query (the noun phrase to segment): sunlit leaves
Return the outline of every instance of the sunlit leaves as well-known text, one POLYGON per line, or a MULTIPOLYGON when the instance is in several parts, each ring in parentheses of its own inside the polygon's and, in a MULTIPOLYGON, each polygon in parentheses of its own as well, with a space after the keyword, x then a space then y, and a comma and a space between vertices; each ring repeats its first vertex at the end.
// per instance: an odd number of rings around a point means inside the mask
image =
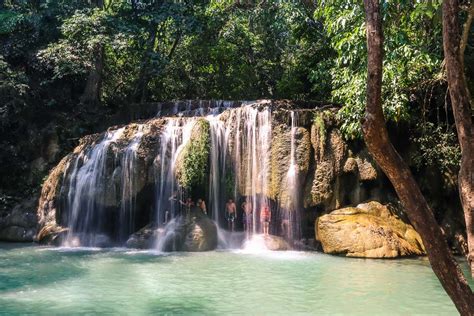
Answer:
MULTIPOLYGON (((383 5, 384 50, 385 50, 383 69, 383 105, 386 119, 395 122, 405 121, 409 119, 410 96, 420 83, 429 78, 440 68, 441 59, 440 44, 441 38, 440 7, 441 1, 418 2, 406 1, 385 1, 383 5)), ((365 102, 366 64, 367 59, 364 14, 362 3, 358 1, 341 0, 332 2, 320 1, 320 5, 316 11, 315 16, 322 19, 331 44, 337 55, 335 66, 331 70, 333 88, 332 93, 333 100, 344 105, 339 115, 342 120, 342 130, 347 138, 357 138, 361 136, 360 123, 365 102)))

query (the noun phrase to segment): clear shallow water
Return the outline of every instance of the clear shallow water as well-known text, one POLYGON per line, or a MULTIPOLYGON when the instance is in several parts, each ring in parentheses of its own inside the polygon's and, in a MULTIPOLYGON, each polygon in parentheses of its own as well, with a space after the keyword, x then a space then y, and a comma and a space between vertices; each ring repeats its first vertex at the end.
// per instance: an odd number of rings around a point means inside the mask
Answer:
POLYGON ((132 315, 153 314, 206 314, 211 315, 234 314, 282 314, 286 315, 303 314, 435 314, 439 315, 456 314, 456 310, 439 284, 426 259, 380 260, 349 259, 308 252, 273 252, 261 254, 237 252, 179 253, 161 255, 156 253, 118 249, 107 250, 93 249, 62 249, 35 247, 15 247, 0 244, 0 314, 93 314, 100 313, 132 315))

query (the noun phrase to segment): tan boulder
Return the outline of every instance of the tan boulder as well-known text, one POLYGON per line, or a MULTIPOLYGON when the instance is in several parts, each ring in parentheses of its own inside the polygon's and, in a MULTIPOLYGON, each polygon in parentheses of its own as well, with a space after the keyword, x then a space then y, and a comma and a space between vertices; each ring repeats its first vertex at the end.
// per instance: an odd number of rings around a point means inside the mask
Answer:
POLYGON ((406 222, 395 208, 389 205, 383 205, 378 202, 373 201, 366 203, 360 204, 355 207, 350 207, 339 209, 318 218, 315 225, 316 233, 316 237, 321 243, 325 253, 334 254, 339 254, 351 257, 380 258, 391 258, 416 255, 422 255, 425 253, 421 238, 411 225, 406 222))
POLYGON ((282 251, 291 250, 291 246, 281 237, 276 236, 272 235, 264 235, 263 238, 266 248, 273 251, 282 251))

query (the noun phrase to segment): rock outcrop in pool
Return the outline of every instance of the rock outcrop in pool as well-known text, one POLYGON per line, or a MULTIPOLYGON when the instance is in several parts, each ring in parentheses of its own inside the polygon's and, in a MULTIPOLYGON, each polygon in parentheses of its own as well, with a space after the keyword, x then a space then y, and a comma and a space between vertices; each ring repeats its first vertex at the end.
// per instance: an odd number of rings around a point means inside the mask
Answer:
POLYGON ((317 238, 321 243, 325 253, 344 255, 350 257, 381 258, 393 258, 406 256, 423 255, 425 252, 421 238, 411 225, 407 221, 401 212, 391 205, 383 205, 377 202, 372 201, 367 203, 360 204, 355 207, 349 207, 335 210, 318 218, 315 225, 317 238))

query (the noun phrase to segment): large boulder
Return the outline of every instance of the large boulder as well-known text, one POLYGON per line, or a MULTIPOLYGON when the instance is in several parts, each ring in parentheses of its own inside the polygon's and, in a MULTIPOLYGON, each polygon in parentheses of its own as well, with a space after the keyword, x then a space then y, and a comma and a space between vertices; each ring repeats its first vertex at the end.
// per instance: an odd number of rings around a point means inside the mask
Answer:
POLYGON ((126 247, 131 248, 146 249, 153 248, 157 240, 160 233, 163 229, 160 229, 156 223, 150 223, 138 231, 131 235, 128 239, 126 243, 126 247))
POLYGON ((392 258, 404 256, 422 255, 425 253, 421 238, 411 225, 403 218, 403 214, 393 206, 389 205, 383 205, 377 202, 374 201, 357 205, 357 207, 349 207, 336 210, 317 219, 315 227, 316 231, 316 237, 321 243, 324 253, 344 255, 350 257, 379 258, 392 258))
POLYGON ((185 219, 185 234, 184 243, 182 249, 184 251, 188 251, 193 252, 214 250, 217 246, 218 242, 217 229, 216 224, 201 212, 200 211, 196 211, 185 219))
POLYGON ((268 250, 277 251, 283 251, 290 250, 292 249, 288 242, 281 237, 276 236, 272 235, 263 235, 264 244, 268 250))
POLYGON ((163 251, 184 251, 193 252, 208 251, 216 249, 218 241, 217 230, 216 224, 200 211, 196 209, 191 211, 190 214, 180 216, 170 221, 165 227, 160 228, 155 224, 150 224, 146 226, 130 236, 126 243, 126 247, 147 249, 152 248, 156 248, 163 251))

